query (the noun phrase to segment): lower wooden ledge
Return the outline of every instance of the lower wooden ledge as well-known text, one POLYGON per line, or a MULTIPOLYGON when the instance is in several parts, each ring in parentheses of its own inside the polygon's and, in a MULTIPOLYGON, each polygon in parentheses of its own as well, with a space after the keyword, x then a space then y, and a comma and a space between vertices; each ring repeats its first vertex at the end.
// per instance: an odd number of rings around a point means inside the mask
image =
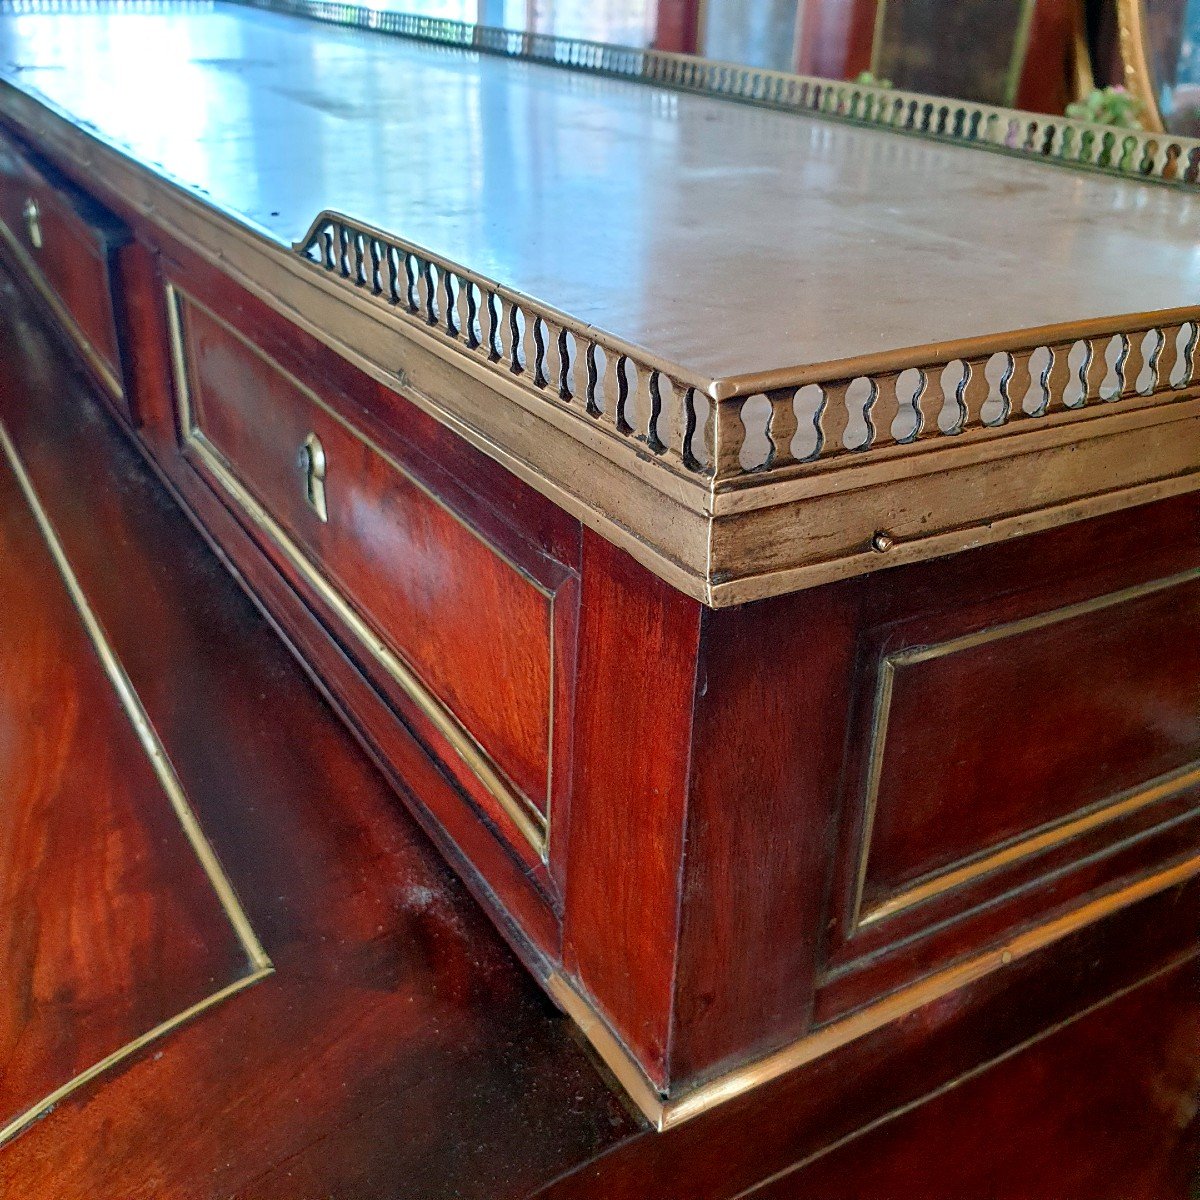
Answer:
POLYGON ((993 948, 910 985, 763 1057, 674 1095, 665 1095, 652 1083, 588 997, 561 971, 552 971, 545 985, 553 998, 578 1027, 635 1106, 657 1131, 663 1132, 771 1082, 792 1071, 968 987, 987 976, 1003 970, 1110 915, 1200 875, 1200 855, 1195 855, 1019 934, 993 948))

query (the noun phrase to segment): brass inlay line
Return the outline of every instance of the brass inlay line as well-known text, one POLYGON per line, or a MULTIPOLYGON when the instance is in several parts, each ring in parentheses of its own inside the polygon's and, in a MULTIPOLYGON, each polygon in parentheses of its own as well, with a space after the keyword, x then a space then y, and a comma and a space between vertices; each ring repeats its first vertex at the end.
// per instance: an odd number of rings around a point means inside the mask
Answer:
POLYGON ((121 382, 107 361, 103 358, 79 325, 74 316, 55 291, 17 236, 0 219, 0 237, 22 272, 34 287, 70 337, 73 344, 99 376, 112 395, 119 400, 124 399, 124 390, 121 382))
POLYGON ((1200 784, 1200 764, 1193 764, 1160 777, 1148 784, 1137 786, 1086 810, 1079 816, 1048 827, 961 867, 949 870, 890 897, 861 916, 858 924, 860 928, 1029 857, 1033 856, 1094 829, 1171 798, 1200 784))
POLYGON ((676 1098, 664 1098, 589 1003, 563 975, 555 974, 549 981, 548 988, 578 1025, 645 1117, 661 1132, 747 1093, 1007 967, 1120 910, 1200 875, 1200 856, 1195 856, 1083 905, 1059 917, 1014 936, 1007 942, 904 988, 781 1049, 759 1061, 737 1069, 676 1098))
MULTIPOLYGON (((184 440, 262 535, 275 545, 305 582, 337 616, 357 642, 410 699, 497 802, 543 860, 547 854, 547 821, 540 811, 505 779, 481 746, 451 711, 431 693, 415 671, 387 644, 319 570, 268 511, 241 482, 218 450, 195 423, 183 331, 182 292, 168 285, 168 323, 180 421, 184 440)), ((553 600, 553 595, 535 580, 534 584, 553 600)), ((482 543, 507 562, 489 542, 482 543)), ((527 580, 529 573, 510 563, 527 580)), ((373 450, 375 445, 357 434, 373 450)), ((553 675, 549 694, 554 695, 553 675)), ((391 465, 393 460, 378 451, 391 465)))
POLYGON ((881 664, 872 717, 871 748, 868 763, 867 787, 859 854, 855 877, 855 886, 851 920, 851 931, 858 927, 867 871, 878 797, 881 781, 885 746, 887 737, 896 670, 894 657, 888 656, 881 664))
POLYGON ((79 1088, 161 1036, 273 972, 273 966, 252 927, 230 882, 192 809, 168 755, 122 663, 116 655, 75 574, 61 542, 5 426, 0 421, 0 445, 86 633, 152 767, 191 848, 248 959, 251 972, 118 1049, 67 1082, 0 1129, 0 1145, 13 1138, 79 1088))
MULTIPOLYGON (((306 384, 210 309, 175 284, 169 282, 166 288, 169 306, 168 317, 172 307, 178 307, 179 353, 186 370, 188 363, 184 340, 182 310, 183 305, 202 313, 250 354, 283 379, 310 403, 357 441, 362 444, 451 519, 485 549, 505 564, 551 603, 555 598, 555 590, 540 579, 528 568, 485 537, 430 487, 412 473, 372 437, 349 421, 306 384)), ((189 391, 183 398, 187 405, 187 414, 197 432, 204 433, 195 426, 193 407, 189 391)))
MULTIPOLYGON (((1016 441, 995 436, 1014 425, 980 426, 976 407, 961 434, 896 444, 879 418, 872 448, 804 463, 790 461, 786 404, 765 427, 777 433, 774 465, 742 473, 735 453, 746 433, 738 412, 722 403, 699 411, 697 438, 721 423, 723 479, 674 467, 612 438, 607 427, 520 376, 459 352, 438 328, 404 318, 404 310, 389 306, 400 351, 415 367, 407 393, 413 403, 677 588, 709 607, 721 608, 903 563, 917 562, 1195 490, 1200 474, 1188 449, 1200 427, 1200 387, 1193 380, 1195 307, 1087 321, 857 357, 850 361, 753 373, 714 383, 725 397, 831 379, 874 375, 885 398, 897 371, 961 357, 977 375, 993 352, 1010 352, 1021 372, 1036 347, 1053 347, 1056 358, 1078 337, 1092 340, 1094 363, 1104 335, 1126 334, 1133 364, 1147 326, 1164 331, 1157 390, 1143 395, 1130 383, 1121 399, 1048 412, 1023 423, 1016 441), (863 520, 863 509, 910 513, 913 488, 922 493, 925 517, 888 529, 896 544, 885 556, 865 548, 878 524, 863 520), (760 516, 773 530, 774 566, 749 551, 760 516), (813 499, 802 521, 784 506, 813 499), (661 496, 671 505, 670 520, 662 520, 661 496), (1179 365, 1171 370, 1172 346, 1180 347, 1179 365)), ((389 320, 367 288, 346 287, 342 277, 314 274, 299 256, 272 245, 243 224, 74 128, 64 114, 10 87, 4 101, 26 137, 54 146, 74 173, 83 172, 116 210, 129 206, 385 387, 397 389, 395 349, 383 357, 375 322, 389 320)), ((679 430, 682 410, 663 390, 660 426, 679 430)), ((937 379, 929 373, 925 399, 935 396, 937 379)))
POLYGON ((881 665, 874 706, 863 821, 851 916, 851 932, 992 872, 1042 852, 1100 826, 1171 797, 1200 782, 1200 764, 1192 763, 1129 789, 959 864, 938 872, 893 895, 864 913, 862 908, 887 737, 895 675, 898 667, 932 660, 1102 610, 1200 579, 1200 567, 1029 617, 974 632, 936 644, 905 649, 885 657, 881 665))
POLYGON ((113 1052, 78 1074, 0 1129, 0 1147, 27 1129, 58 1106, 62 1101, 100 1076, 154 1042, 208 1010, 273 973, 273 967, 267 966, 239 979, 151 1029, 113 1052))

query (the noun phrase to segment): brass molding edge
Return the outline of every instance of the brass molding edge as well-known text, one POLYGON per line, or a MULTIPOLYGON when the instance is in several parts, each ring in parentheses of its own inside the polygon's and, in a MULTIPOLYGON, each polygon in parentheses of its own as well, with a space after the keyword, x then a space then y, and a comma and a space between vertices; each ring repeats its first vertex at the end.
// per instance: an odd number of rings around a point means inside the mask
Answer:
POLYGON ((579 991, 561 970, 554 969, 545 978, 545 986, 551 997, 574 1023, 634 1106, 658 1132, 667 1128, 666 1119, 668 1103, 589 999, 579 991))
POLYGON ((327 209, 292 248, 303 259, 395 320, 421 327, 447 347, 607 435, 677 477, 697 477, 714 491, 738 483, 755 490, 819 467, 850 469, 886 456, 911 458, 966 436, 976 447, 1036 430, 1046 422, 1069 423, 1076 440, 1099 435, 1104 418, 1134 405, 1168 408, 1199 381, 1200 307, 1091 320, 717 380, 709 380, 406 240, 327 209))
MULTIPOLYGON (((942 872, 890 897, 858 917, 854 925, 856 930, 896 914, 934 897, 1049 850, 1083 834, 1153 805, 1167 801, 1200 784, 1200 761, 1112 796, 1064 820, 1051 824, 983 856, 942 872)), ((1141 837, 1152 833, 1162 825, 1149 827, 1141 837)))
POLYGON ((676 1096, 666 1097, 655 1087, 591 1003, 561 972, 552 972, 546 986, 654 1129, 665 1131, 776 1080, 786 1074, 1005 968, 1120 910, 1200 875, 1200 856, 1195 856, 1084 904, 1059 917, 1014 936, 994 948, 938 972, 817 1030, 769 1055, 676 1096))
POLYGON ((600 434, 598 429, 544 403, 512 379, 487 371, 470 357, 451 353, 426 328, 415 322, 404 332, 408 381, 398 381, 390 342, 395 329, 366 297, 344 289, 251 224, 190 194, 184 183, 156 174, 93 132, 79 128, 52 101, 0 79, 5 112, 26 138, 38 140, 74 170, 87 176, 93 188, 116 210, 133 211, 360 370, 404 397, 688 596, 706 603, 704 510, 709 493, 703 481, 674 477, 600 434), (672 509, 668 525, 687 539, 687 546, 661 544, 639 520, 652 505, 660 517, 663 502, 672 509), (586 477, 603 489, 602 502, 579 495, 573 481, 586 477), (525 428, 530 417, 540 422, 535 439, 522 438, 510 431, 525 428), (448 390, 441 381, 452 371, 455 385, 448 390), (507 403, 494 403, 497 392, 507 403))
POLYGON ((1112 1003, 1200 958, 1200 952, 1193 950, 1178 955, 1159 968, 1051 1025, 996 1056, 981 1063, 932 1090, 885 1113, 850 1133, 809 1154, 732 1196, 728 1200, 750 1200, 763 1190, 877 1129, 970 1081, 1058 1032, 1103 1009, 1112 1003))
POLYGON ((881 661, 874 701, 863 820, 851 910, 850 933, 981 877, 1048 850, 1086 832, 1185 791, 1200 782, 1200 763, 1194 762, 1124 790, 1094 804, 981 851, 922 878, 863 913, 863 901, 886 744, 894 680, 898 667, 937 659, 1140 599, 1200 579, 1200 567, 931 644, 906 648, 885 656, 881 661))
POLYGON ((449 709, 429 691, 413 669, 382 639, 317 568, 237 476, 224 457, 195 423, 187 355, 185 350, 181 304, 186 295, 169 283, 167 287, 167 311, 170 346, 180 425, 185 446, 194 453, 253 526, 273 544, 304 581, 337 616, 358 645, 426 717, 457 756, 496 801, 520 833, 544 862, 548 855, 548 823, 546 818, 506 780, 482 747, 449 709))
MULTIPOLYGON (((755 570, 752 551, 739 550, 733 562, 725 547, 713 559, 724 566, 724 577, 711 585, 705 603, 720 608, 787 593, 904 564, 922 562, 1069 524, 1200 490, 1200 470, 1190 470, 1184 474, 1110 490, 1010 515, 992 517, 985 513, 963 522, 947 521, 943 509, 934 509, 923 531, 888 529, 880 531, 871 521, 872 514, 894 512, 907 493, 895 485, 866 501, 875 507, 866 508, 851 501, 839 504, 841 520, 862 525, 858 538, 843 550, 808 559, 804 528, 798 520, 794 536, 789 530, 777 547, 791 552, 791 560, 767 569, 755 570), (875 543, 871 533, 884 532, 888 543, 875 543)), ((835 528, 826 537, 848 541, 846 528, 835 528)), ((807 529, 824 531, 831 528, 812 519, 807 529)), ((968 490, 980 473, 973 471, 962 487, 968 490)), ((1061 460, 1069 466, 1071 447, 1061 450, 1061 460)), ((1014 458, 1014 475, 1022 461, 1014 458)))
POLYGON ((111 645, 76 576, 60 540, 4 424, 0 420, 0 446, 96 655, 151 765, 188 842, 247 957, 250 972, 122 1046, 72 1078, 0 1129, 0 1147, 49 1113, 68 1096, 156 1040, 237 993, 273 973, 274 969, 213 849, 192 810, 171 761, 133 685, 111 645))

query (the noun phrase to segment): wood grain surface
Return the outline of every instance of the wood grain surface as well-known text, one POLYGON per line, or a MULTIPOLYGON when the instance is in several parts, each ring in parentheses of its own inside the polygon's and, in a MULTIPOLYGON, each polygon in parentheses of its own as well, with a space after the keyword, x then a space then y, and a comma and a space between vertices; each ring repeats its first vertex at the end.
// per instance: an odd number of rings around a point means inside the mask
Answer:
MULTIPOLYGON (((391 1197, 520 1196, 639 1127, 590 1062, 565 1020, 557 1016, 288 652, 117 430, 6 281, 0 299, 0 412, 75 570, 274 966, 276 973, 207 1011, 72 1095, 0 1151, 0 1194, 29 1197, 391 1197)), ((108 753, 129 781, 79 770, 62 812, 11 793, 28 828, 19 841, 28 860, 54 836, 59 852, 82 861, 71 896, 35 877, 3 886, 25 906, 0 912, 0 928, 70 932, 78 944, 43 985, 61 997, 87 987, 99 1008, 94 1034, 68 1021, 65 1006, 26 1026, 20 1062, 41 1062, 43 1078, 14 1090, 10 1072, 0 1082, 4 1112, 34 1100, 76 1064, 207 992, 227 945, 198 942, 219 916, 160 795, 139 793, 139 759, 102 746, 114 720, 88 644, 66 638, 74 619, 53 577, 48 591, 20 581, 42 552, 9 483, 2 481, 4 513, 3 595, 21 600, 21 613, 3 616, 7 682, 0 695, 5 764, 42 751, 31 678, 80 690, 52 697, 53 729, 75 722, 96 764, 108 753), (94 925, 131 906, 105 948, 94 925), (82 827, 65 838, 74 811, 82 827)), ((8 972, 31 962, 5 952, 5 1031, 38 979, 8 972)))
POLYGON ((0 1012, 0 1144, 60 1091, 125 1048, 229 987, 259 973, 194 850, 78 617, 7 460, 0 457, 0 789, 0 1012))

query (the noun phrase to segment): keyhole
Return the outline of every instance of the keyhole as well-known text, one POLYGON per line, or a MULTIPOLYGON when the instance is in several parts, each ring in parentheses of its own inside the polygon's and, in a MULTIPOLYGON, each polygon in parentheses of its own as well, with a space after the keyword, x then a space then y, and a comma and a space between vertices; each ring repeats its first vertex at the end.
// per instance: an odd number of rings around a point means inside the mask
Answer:
POLYGON ((325 489, 326 457, 323 445, 315 433, 308 433, 300 452, 300 464, 305 477, 306 499, 309 505, 323 522, 328 520, 325 489))
POLYGON ((38 204, 32 197, 25 201, 22 212, 26 223, 29 240, 34 250, 41 250, 43 243, 42 232, 40 222, 40 210, 38 204))

